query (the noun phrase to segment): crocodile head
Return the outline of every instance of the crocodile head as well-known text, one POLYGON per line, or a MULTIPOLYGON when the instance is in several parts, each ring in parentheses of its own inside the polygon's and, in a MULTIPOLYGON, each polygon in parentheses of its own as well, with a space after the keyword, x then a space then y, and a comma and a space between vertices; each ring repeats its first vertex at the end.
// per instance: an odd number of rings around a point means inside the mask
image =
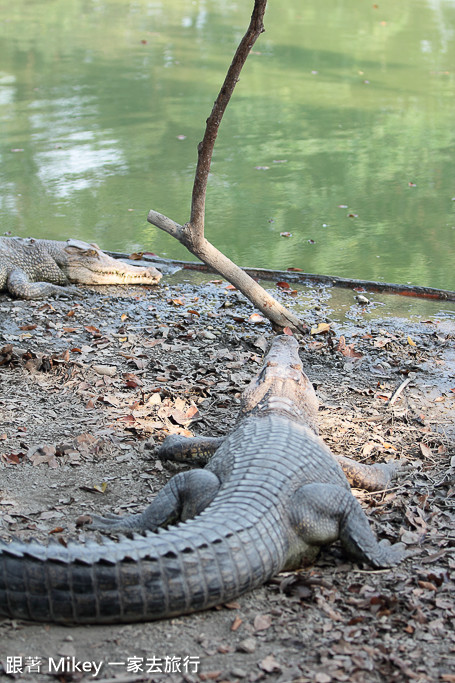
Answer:
POLYGON ((241 404, 241 415, 263 415, 269 412, 284 414, 288 419, 302 422, 318 434, 317 419, 318 401, 311 382, 303 370, 299 356, 299 345, 294 336, 280 335, 274 339, 271 347, 266 357, 261 371, 244 391, 241 404))
POLYGON ((70 281, 88 285, 133 284, 157 284, 163 275, 153 267, 143 267, 130 265, 113 258, 104 253, 96 244, 90 244, 78 240, 70 239, 61 244, 62 248, 60 253, 53 253, 53 257, 70 281))

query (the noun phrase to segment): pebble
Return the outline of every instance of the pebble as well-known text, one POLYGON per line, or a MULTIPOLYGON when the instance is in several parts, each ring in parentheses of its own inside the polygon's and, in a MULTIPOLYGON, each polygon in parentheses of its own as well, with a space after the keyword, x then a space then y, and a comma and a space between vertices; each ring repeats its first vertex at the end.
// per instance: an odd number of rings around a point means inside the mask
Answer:
POLYGON ((97 374, 106 376, 113 377, 115 376, 117 372, 117 368, 116 366, 104 365, 92 365, 92 368, 97 374))
POLYGON ((247 676, 247 672, 242 669, 238 668, 235 668, 231 669, 231 675, 236 677, 239 678, 244 678, 247 676))
POLYGON ((251 654, 251 653, 255 652, 256 648, 256 640, 253 638, 247 638, 238 643, 237 647, 237 651, 243 652, 251 654))

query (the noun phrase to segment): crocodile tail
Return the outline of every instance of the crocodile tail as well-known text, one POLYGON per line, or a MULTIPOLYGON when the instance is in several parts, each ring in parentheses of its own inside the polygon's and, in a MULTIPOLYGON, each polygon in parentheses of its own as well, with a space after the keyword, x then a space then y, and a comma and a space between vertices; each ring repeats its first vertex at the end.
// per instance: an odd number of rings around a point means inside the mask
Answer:
POLYGON ((278 570, 276 559, 272 562, 273 553, 260 553, 259 535, 254 526, 241 528, 225 519, 224 525, 206 526, 194 531, 192 520, 167 530, 121 539, 119 543, 112 541, 100 544, 94 542, 83 545, 72 543, 65 547, 57 543, 45 546, 34 541, 26 543, 15 541, 0 544, 0 615, 7 617, 72 624, 146 621, 194 612, 231 600, 244 592, 261 584, 278 570))

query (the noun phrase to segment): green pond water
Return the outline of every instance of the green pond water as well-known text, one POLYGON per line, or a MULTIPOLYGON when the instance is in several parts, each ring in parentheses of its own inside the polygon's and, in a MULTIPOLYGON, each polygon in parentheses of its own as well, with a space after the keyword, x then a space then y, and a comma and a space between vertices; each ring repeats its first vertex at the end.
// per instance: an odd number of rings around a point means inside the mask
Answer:
MULTIPOLYGON (((220 129, 208 188, 206 234, 214 244, 241 265, 283 269, 293 266, 310 272, 455 289, 455 0, 328 0, 269 0, 265 31, 249 57, 220 129)), ((71 237, 94 241, 106 249, 122 251, 145 250, 176 258, 193 258, 174 239, 145 222, 150 207, 182 223, 188 220, 197 144, 234 51, 248 23, 253 3, 243 0, 16 0, 2 5, 0 21, 0 114, 2 129, 0 148, 0 233, 64 239, 71 237)))

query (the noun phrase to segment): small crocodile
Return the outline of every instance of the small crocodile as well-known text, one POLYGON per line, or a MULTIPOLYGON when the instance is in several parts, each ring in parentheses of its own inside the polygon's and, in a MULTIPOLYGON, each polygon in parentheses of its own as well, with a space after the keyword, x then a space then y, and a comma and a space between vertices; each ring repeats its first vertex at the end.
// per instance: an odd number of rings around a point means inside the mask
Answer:
POLYGON ((107 255, 96 245, 73 239, 62 241, 12 237, 0 237, 0 291, 6 290, 15 297, 23 299, 42 299, 49 296, 70 295, 79 291, 74 287, 65 285, 76 283, 88 285, 130 284, 155 284, 161 279, 161 273, 153 267, 144 268, 126 264, 107 255))
POLYGON ((316 433, 317 399, 299 361, 297 340, 284 335, 276 337, 260 372, 244 392, 237 425, 220 446, 205 468, 181 472, 173 477, 142 514, 94 519, 94 526, 108 532, 130 534, 115 541, 42 545, 36 542, 0 542, 0 616, 67 623, 107 623, 145 621, 190 613, 227 602, 261 585, 277 573, 313 562, 321 547, 338 539, 353 558, 379 568, 395 565, 402 557, 402 544, 378 543, 359 503, 353 496, 342 468, 316 433))

